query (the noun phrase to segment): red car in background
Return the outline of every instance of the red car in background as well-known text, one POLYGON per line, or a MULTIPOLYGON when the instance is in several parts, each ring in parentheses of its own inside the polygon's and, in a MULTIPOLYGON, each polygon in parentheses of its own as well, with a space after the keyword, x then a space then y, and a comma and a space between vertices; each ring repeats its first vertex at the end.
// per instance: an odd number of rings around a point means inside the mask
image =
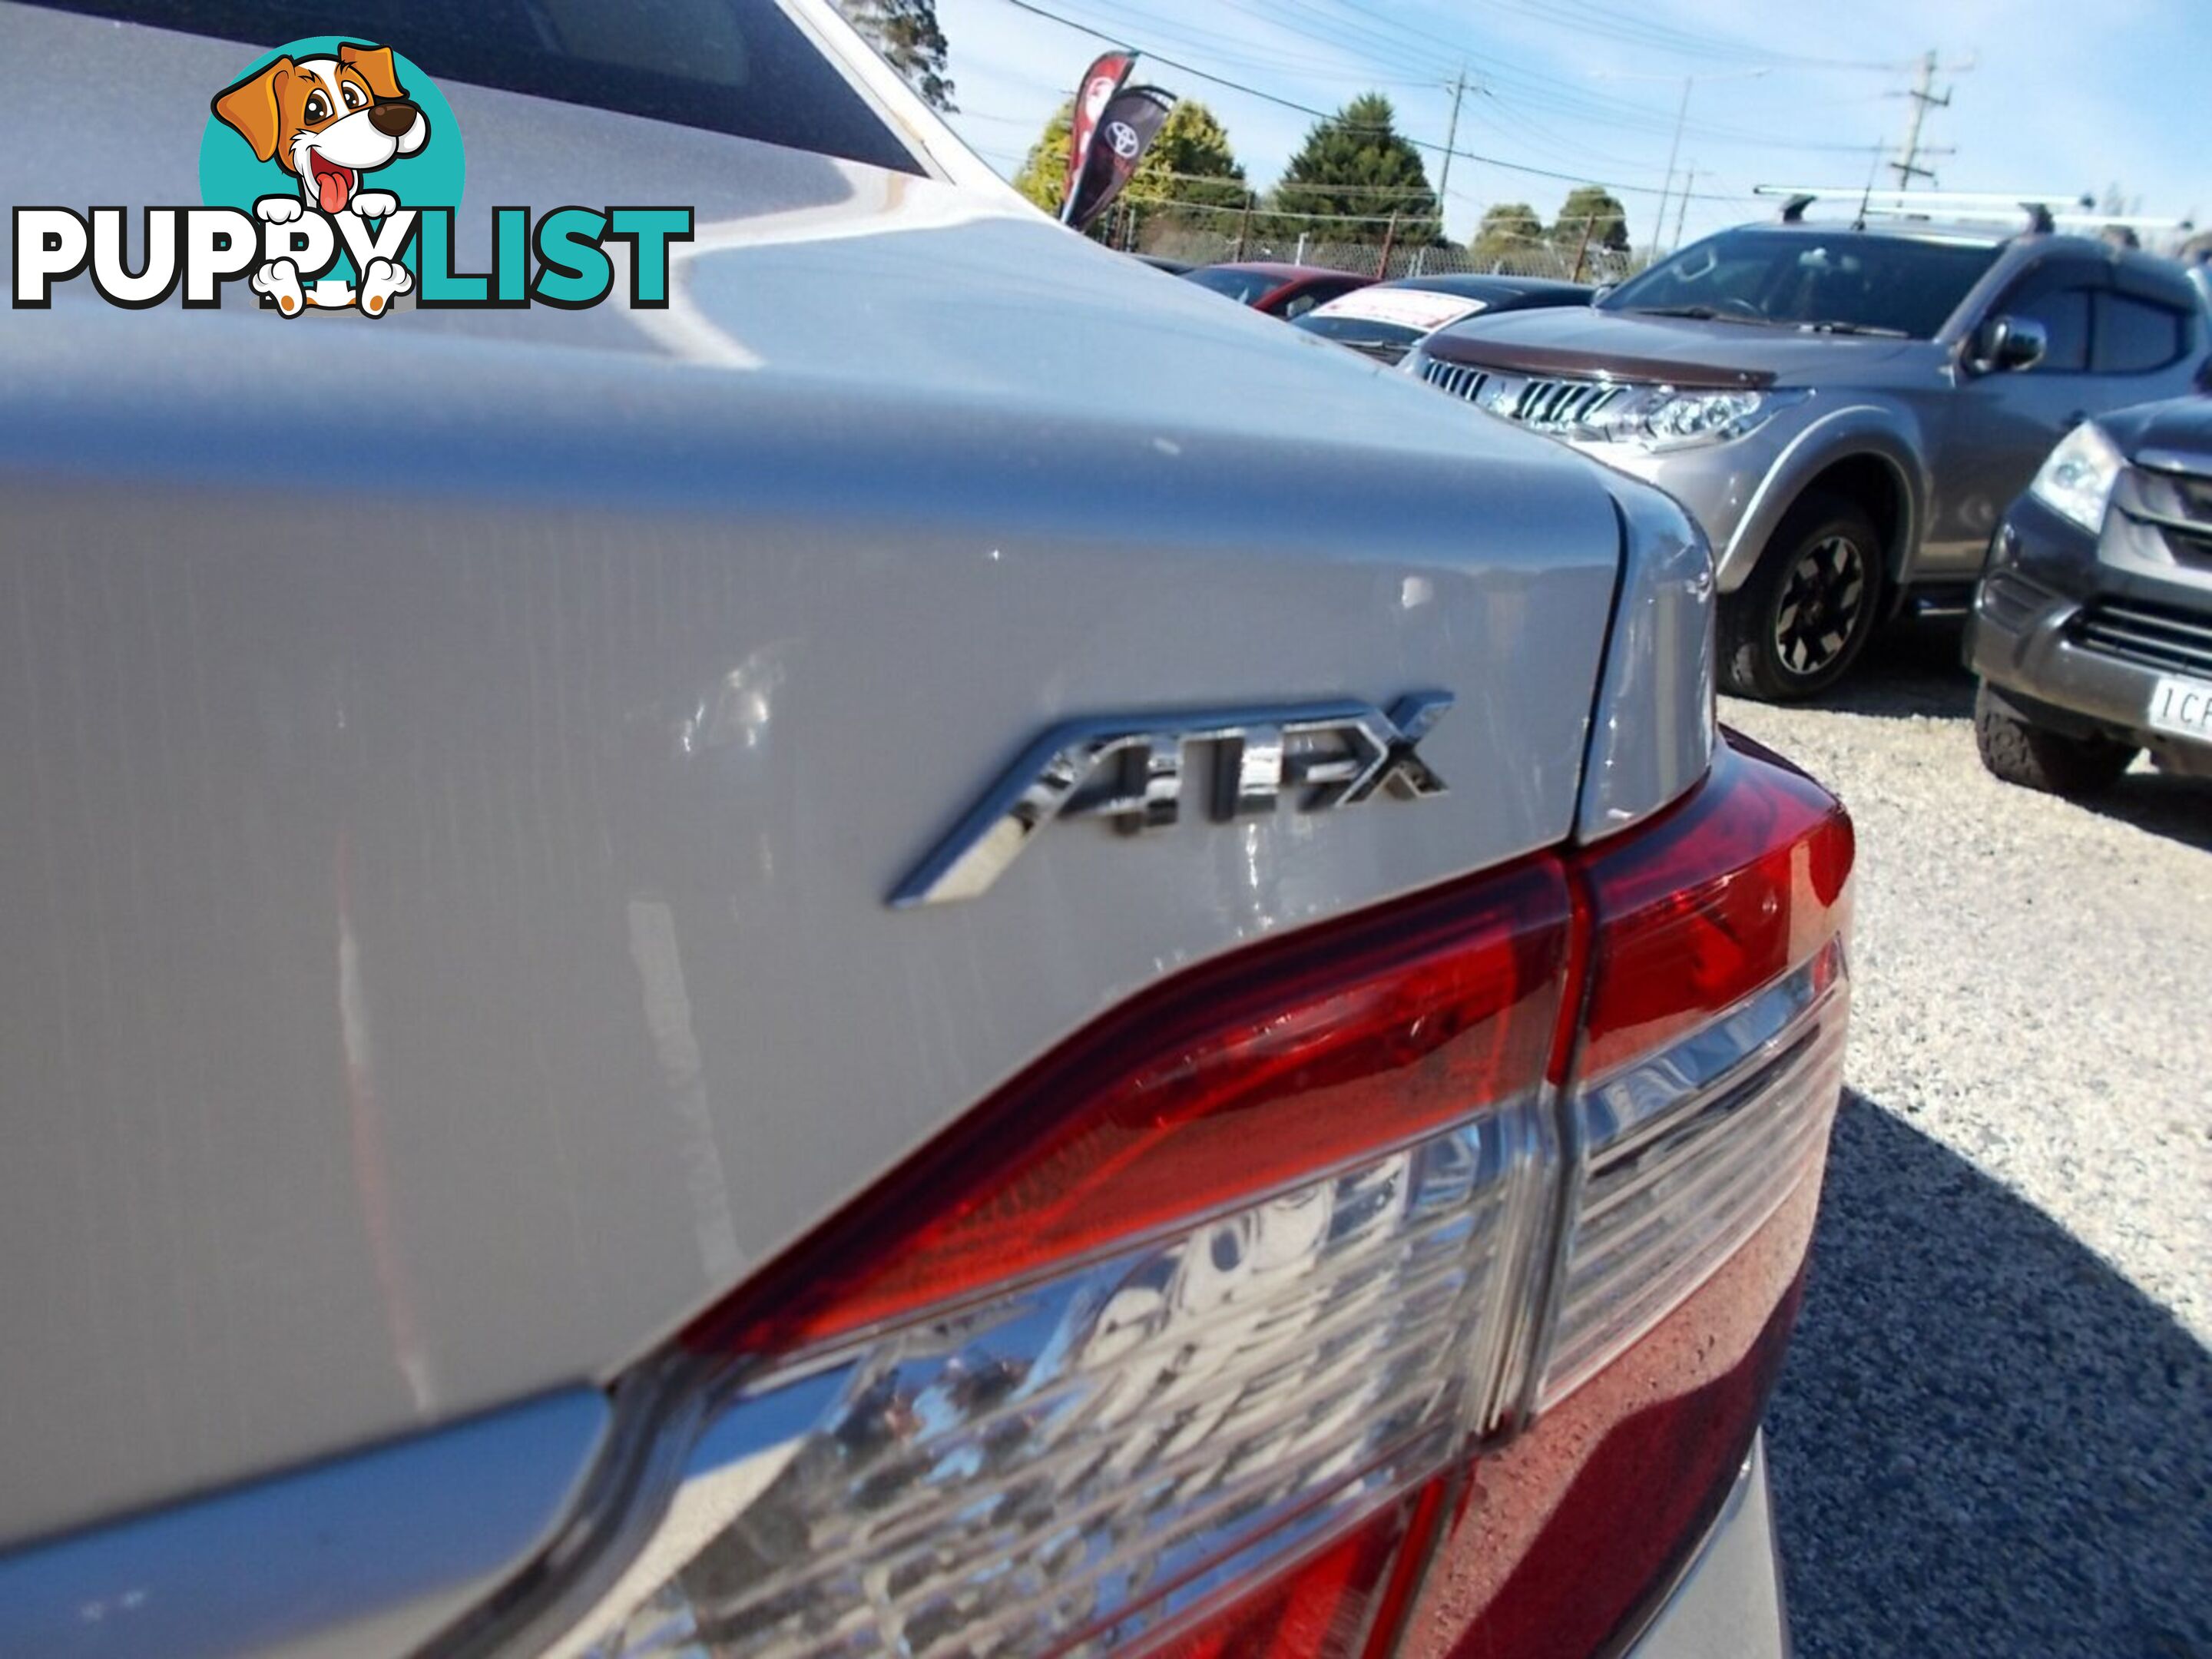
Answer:
POLYGON ((1375 278, 1328 268, 1280 262, 1253 261, 1218 264, 1186 272, 1185 278, 1243 304, 1285 320, 1296 319, 1333 299, 1371 284, 1375 278))

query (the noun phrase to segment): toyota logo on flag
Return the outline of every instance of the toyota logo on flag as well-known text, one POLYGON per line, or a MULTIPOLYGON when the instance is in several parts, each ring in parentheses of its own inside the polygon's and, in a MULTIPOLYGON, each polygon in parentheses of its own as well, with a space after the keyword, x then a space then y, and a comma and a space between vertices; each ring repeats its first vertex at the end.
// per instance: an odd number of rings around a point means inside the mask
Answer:
POLYGON ((1061 221, 1081 230, 1093 223, 1129 180, 1174 106, 1175 99, 1154 87, 1125 88, 1123 83, 1134 61, 1133 53, 1110 53, 1098 58, 1079 85, 1079 95, 1071 116, 1067 169, 1060 210, 1061 221))

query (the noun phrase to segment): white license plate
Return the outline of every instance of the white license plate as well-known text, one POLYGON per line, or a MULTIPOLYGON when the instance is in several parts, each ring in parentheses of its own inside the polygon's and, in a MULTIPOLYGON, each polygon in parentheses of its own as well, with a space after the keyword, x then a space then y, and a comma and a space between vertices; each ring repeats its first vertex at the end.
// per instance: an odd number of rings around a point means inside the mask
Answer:
POLYGON ((2148 717, 2149 726, 2157 732, 2212 741, 2212 681, 2162 677, 2156 684, 2148 701, 2148 717))

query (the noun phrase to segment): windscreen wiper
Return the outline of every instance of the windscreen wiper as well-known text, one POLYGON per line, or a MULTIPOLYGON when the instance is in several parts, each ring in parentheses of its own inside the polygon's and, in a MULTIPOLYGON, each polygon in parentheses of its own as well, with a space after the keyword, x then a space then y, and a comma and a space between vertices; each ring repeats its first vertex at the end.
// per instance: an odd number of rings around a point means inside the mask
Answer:
POLYGON ((1729 311, 1705 305, 1620 307, 1625 311, 1638 314, 1684 318, 1699 320, 1714 320, 1769 327, 1780 325, 1772 319, 1737 311, 1729 311))
POLYGON ((1803 323, 1799 325, 1803 331, 1842 335, 1863 336, 1904 339, 1912 337, 1906 331, 1887 326, 1834 320, 1820 320, 1803 323))

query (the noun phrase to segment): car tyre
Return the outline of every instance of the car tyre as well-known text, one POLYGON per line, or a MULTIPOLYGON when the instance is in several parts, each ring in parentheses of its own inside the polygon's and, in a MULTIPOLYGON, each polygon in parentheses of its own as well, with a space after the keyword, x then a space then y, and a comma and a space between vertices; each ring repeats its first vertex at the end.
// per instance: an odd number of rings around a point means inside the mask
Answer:
POLYGON ((1800 702, 1820 695, 1848 672, 1878 624, 1884 581, 1881 534, 1865 510, 1847 497, 1816 492, 1798 501, 1785 517, 1741 588, 1720 599, 1718 653, 1725 688, 1736 695, 1771 702, 1800 702))
POLYGON ((2037 791, 2069 798, 2089 796, 2112 788, 2126 771, 2138 752, 2136 747, 2100 736, 2075 738, 2037 726, 2014 714, 1983 684, 1978 686, 1973 711, 1977 747, 1986 769, 2002 781, 2037 791))

